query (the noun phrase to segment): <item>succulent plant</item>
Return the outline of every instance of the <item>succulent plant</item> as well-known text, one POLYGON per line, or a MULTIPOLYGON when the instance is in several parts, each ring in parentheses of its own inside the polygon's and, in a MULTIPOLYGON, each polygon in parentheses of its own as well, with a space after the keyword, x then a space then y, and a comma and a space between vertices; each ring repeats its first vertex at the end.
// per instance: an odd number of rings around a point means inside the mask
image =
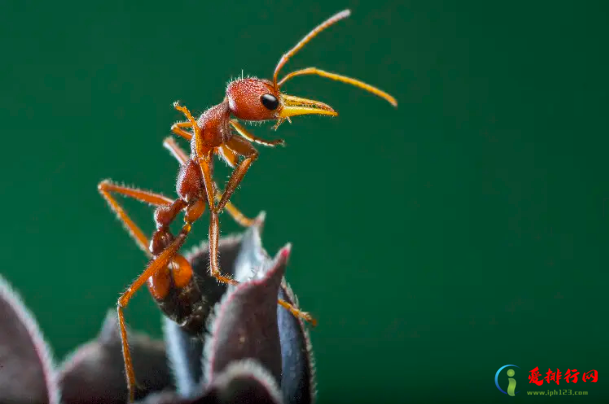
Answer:
MULTIPOLYGON (((209 286, 202 289, 211 308, 205 332, 198 336, 187 334, 174 322, 163 316, 163 340, 155 340, 142 333, 129 330, 129 340, 139 387, 136 399, 141 403, 151 404, 170 403, 277 403, 296 404, 313 402, 315 397, 314 370, 310 342, 304 322, 277 304, 278 296, 297 306, 297 300, 284 278, 290 246, 282 248, 274 259, 262 247, 260 234, 263 223, 262 215, 257 223, 241 234, 222 239, 219 247, 223 272, 229 273, 242 282, 238 285, 227 287, 216 283, 207 270, 208 257, 206 244, 194 249, 188 256, 200 284, 209 286)), ((18 296, 4 279, 0 276, 0 403, 12 404, 31 403, 67 404, 84 403, 126 403, 128 395, 116 315, 114 310, 109 311, 98 335, 92 340, 79 347, 58 366, 54 366, 50 351, 34 319, 18 296)))

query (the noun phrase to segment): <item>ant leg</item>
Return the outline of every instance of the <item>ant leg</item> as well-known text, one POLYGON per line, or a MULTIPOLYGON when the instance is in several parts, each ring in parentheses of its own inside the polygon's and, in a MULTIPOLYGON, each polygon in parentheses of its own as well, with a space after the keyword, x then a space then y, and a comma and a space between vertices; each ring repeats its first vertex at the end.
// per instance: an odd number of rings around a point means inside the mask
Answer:
POLYGON ((272 147, 279 145, 284 145, 286 141, 280 139, 269 141, 262 139, 248 132, 238 121, 234 120, 230 120, 230 123, 237 132, 243 137, 249 141, 257 143, 265 146, 272 147))
MULTIPOLYGON (((188 158, 187 154, 182 150, 172 137, 169 137, 164 140, 163 146, 168 149, 177 160, 183 165, 187 162, 188 158)), ((247 217, 241 212, 229 201, 226 205, 226 209, 232 218, 240 225, 244 227, 249 227, 253 224, 255 220, 247 217)), ((216 192, 215 198, 219 201, 222 195, 218 192, 216 192)))
POLYGON ((171 130, 176 134, 184 138, 189 141, 190 141, 192 137, 192 133, 186 131, 184 128, 191 127, 192 127, 192 123, 190 122, 179 122, 172 125, 171 130))
MULTIPOLYGON (((251 226, 255 220, 245 217, 230 201, 225 203, 225 208, 234 220, 242 226, 247 227, 251 226)), ((219 151, 224 160, 229 164, 231 168, 235 168, 238 164, 238 158, 237 154, 228 148, 224 146, 220 146, 219 151)), ((220 202, 222 195, 220 192, 216 192, 216 202, 220 202)))
POLYGON ((245 139, 237 137, 232 137, 226 144, 227 147, 234 152, 245 157, 234 170, 227 184, 221 199, 217 206, 215 208, 216 212, 222 210, 242 180, 247 171, 251 165, 258 157, 258 151, 248 142, 245 139))
POLYGON ((282 299, 278 299, 278 304, 287 309, 292 315, 296 317, 301 318, 305 321, 309 322, 313 327, 317 326, 317 321, 308 313, 302 311, 294 307, 294 306, 282 299))
MULTIPOLYGON (((195 133, 199 128, 196 121, 186 106, 181 106, 178 101, 174 102, 174 108, 184 114, 190 124, 189 126, 190 126, 194 129, 195 133)), ((183 125, 180 127, 188 127, 187 122, 182 122, 175 125, 183 125)), ((188 134, 191 135, 192 137, 192 134, 188 134)))
MULTIPOLYGON (((245 227, 249 227, 254 224, 255 220, 247 217, 240 211, 229 201, 225 206, 226 210, 229 214, 240 226, 245 227)), ((220 193, 217 193, 216 196, 217 201, 220 201, 221 197, 220 193)))
POLYGON ((212 212, 210 208, 210 220, 209 233, 210 265, 210 271, 211 275, 219 281, 223 283, 234 285, 239 284, 236 280, 222 275, 219 268, 218 255, 219 231, 219 227, 218 212, 212 212))
POLYGON ((187 236, 191 229, 191 224, 186 223, 178 235, 172 243, 167 246, 163 252, 153 259, 144 271, 129 287, 121 296, 117 303, 117 312, 119 320, 119 325, 122 343, 122 347, 129 392, 129 402, 133 402, 135 397, 135 389, 137 385, 131 356, 128 343, 125 319, 123 311, 137 290, 141 288, 147 281, 159 271, 167 267, 185 241, 187 236))
POLYGON ((220 146, 219 148, 218 146, 218 151, 222 158, 230 167, 234 169, 238 164, 239 159, 236 153, 235 153, 227 147, 225 146, 220 146))
POLYGON ((111 194, 114 193, 129 197, 139 201, 151 204, 155 206, 170 205, 174 203, 174 201, 162 195, 129 187, 121 186, 114 184, 108 180, 104 180, 98 184, 98 189, 100 193, 108 203, 110 207, 126 228, 131 237, 135 240, 140 249, 144 251, 147 256, 151 256, 149 249, 149 241, 142 231, 132 220, 127 214, 118 202, 111 194))
POLYGON ((185 165, 188 160, 188 156, 184 150, 180 148, 180 146, 176 143, 174 138, 168 137, 163 140, 163 145, 173 156, 181 165, 185 165))
POLYGON ((205 155, 199 158, 199 162, 203 175, 204 184, 210 207, 210 222, 208 235, 210 255, 210 274, 220 282, 230 284, 237 284, 238 282, 229 277, 222 276, 219 269, 218 257, 219 227, 218 213, 214 205, 214 196, 216 192, 216 188, 215 183, 212 178, 213 150, 211 150, 205 155))

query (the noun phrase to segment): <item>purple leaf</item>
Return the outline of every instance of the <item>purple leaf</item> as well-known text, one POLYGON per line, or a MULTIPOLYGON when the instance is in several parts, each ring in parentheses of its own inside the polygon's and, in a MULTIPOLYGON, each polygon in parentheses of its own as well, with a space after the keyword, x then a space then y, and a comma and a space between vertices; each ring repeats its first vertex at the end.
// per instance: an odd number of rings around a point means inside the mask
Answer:
POLYGON ((0 275, 0 402, 8 404, 33 403, 42 403, 59 404, 59 395, 54 374, 50 350, 45 342, 36 322, 21 300, 4 279, 0 275))
POLYGON ((205 374, 208 382, 213 382, 216 375, 220 373, 234 361, 249 358, 255 359, 273 375, 279 383, 281 376, 281 351, 277 321, 277 298, 290 250, 289 244, 280 251, 269 267, 261 269, 259 277, 231 288, 216 308, 216 317, 212 320, 211 337, 206 342, 205 352, 206 356, 206 365, 205 374))
MULTIPOLYGON (((109 311, 99 334, 97 338, 81 346, 62 364, 60 372, 60 383, 62 394, 63 404, 88 403, 118 404, 127 402, 128 393, 125 376, 123 358, 117 316, 114 311, 109 311)), ((136 377, 140 387, 135 398, 142 398, 151 392, 159 391, 172 386, 170 373, 167 365, 164 345, 162 341, 151 340, 148 336, 138 333, 129 332, 129 341, 136 377)))
POLYGON ((239 404, 243 403, 254 404, 281 404, 283 401, 275 379, 270 373, 255 360, 251 359, 232 362, 223 372, 217 375, 209 387, 204 397, 196 402, 198 404, 239 404))
POLYGON ((256 224, 250 227, 242 236, 240 242, 240 248, 231 265, 231 271, 236 281, 243 282, 252 279, 265 265, 268 266, 271 259, 266 251, 262 247, 261 233, 264 225, 265 213, 263 212, 256 218, 256 224))

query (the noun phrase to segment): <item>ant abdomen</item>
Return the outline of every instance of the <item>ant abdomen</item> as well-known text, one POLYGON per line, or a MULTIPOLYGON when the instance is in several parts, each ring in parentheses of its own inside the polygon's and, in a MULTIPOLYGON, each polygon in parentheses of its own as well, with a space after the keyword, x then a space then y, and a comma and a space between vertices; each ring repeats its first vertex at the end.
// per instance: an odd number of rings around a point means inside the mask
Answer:
POLYGON ((206 303, 196 285, 194 280, 191 285, 178 291, 172 291, 171 296, 162 301, 157 301, 158 306, 165 314, 169 318, 178 324, 183 330, 192 335, 202 335, 205 326, 205 322, 209 315, 211 309, 206 303))
POLYGON ((169 266, 160 271, 158 275, 150 279, 149 286, 152 290, 152 295, 159 307, 165 314, 168 317, 180 325, 182 329, 192 334, 198 334, 202 332, 205 320, 209 314, 210 309, 206 303, 206 299, 203 297, 195 278, 190 263, 181 255, 176 255, 169 266))

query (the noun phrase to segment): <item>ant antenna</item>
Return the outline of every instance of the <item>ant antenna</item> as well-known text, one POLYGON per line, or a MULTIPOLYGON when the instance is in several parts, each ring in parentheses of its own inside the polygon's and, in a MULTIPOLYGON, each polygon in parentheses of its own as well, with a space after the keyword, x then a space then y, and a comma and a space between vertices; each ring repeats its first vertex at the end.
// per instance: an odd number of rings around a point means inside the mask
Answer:
POLYGON ((293 55, 297 53, 307 43, 321 32, 330 26, 339 21, 350 16, 351 12, 347 9, 336 14, 325 21, 315 28, 308 34, 293 48, 282 56, 275 69, 273 79, 274 86, 277 87, 277 80, 278 74, 281 69, 293 55))
POLYGON ((397 107, 397 101, 394 97, 383 91, 375 87, 356 79, 334 73, 327 72, 313 67, 298 70, 290 73, 283 78, 277 85, 280 86, 286 82, 290 78, 301 75, 308 75, 313 74, 349 84, 361 88, 386 100, 395 107, 397 107))

